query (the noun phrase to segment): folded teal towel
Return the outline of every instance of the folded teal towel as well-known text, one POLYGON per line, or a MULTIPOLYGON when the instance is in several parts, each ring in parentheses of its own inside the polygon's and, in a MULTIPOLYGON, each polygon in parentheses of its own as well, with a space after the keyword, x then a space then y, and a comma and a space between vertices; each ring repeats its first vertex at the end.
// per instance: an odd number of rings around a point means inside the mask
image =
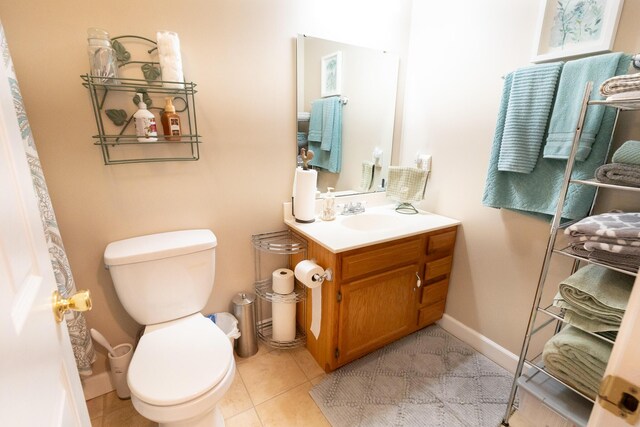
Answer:
POLYGON ((341 171, 342 135, 342 104, 339 97, 330 97, 322 99, 316 100, 312 103, 308 140, 309 149, 314 152, 314 157, 309 164, 326 170, 333 173, 338 173, 341 171))
MULTIPOLYGON (((566 162, 543 158, 541 150, 536 167, 530 174, 521 174, 498 171, 497 166, 501 140, 501 129, 504 125, 506 108, 504 104, 508 102, 507 86, 510 86, 510 76, 507 76, 498 118, 482 203, 486 207, 505 208, 549 220, 555 211, 563 180, 566 162)), ((595 169, 604 163, 617 111, 612 108, 607 108, 603 116, 601 125, 590 155, 586 161, 577 163, 574 167, 572 178, 577 179, 593 179, 595 169)), ((595 187, 571 184, 569 188, 562 216, 569 219, 583 218, 588 214, 595 192, 595 187)), ((619 64, 615 74, 623 74, 628 68, 631 58, 627 56, 619 64)), ((583 87, 579 92, 584 93, 583 87)))
POLYGON ((563 62, 537 65, 519 69, 514 73, 506 115, 497 170, 522 173, 530 173, 535 167, 544 137, 558 80, 563 62))
POLYGON ((612 157, 612 163, 622 163, 634 165, 640 165, 640 141, 633 140, 629 140, 622 144, 615 152, 612 157))
MULTIPOLYGON (((594 84, 593 88, 599 88, 603 82, 613 76, 626 73, 627 69, 617 73, 618 66, 622 61, 624 54, 620 52, 594 56, 567 62, 564 67, 561 74, 556 98, 549 126, 549 133, 544 150, 544 157, 554 159, 568 159, 580 114, 585 84, 591 80, 594 84)), ((576 160, 583 161, 589 156, 596 137, 600 132, 605 106, 590 106, 587 111, 578 149, 576 160)), ((597 90, 593 90, 593 99, 602 99, 597 90)))

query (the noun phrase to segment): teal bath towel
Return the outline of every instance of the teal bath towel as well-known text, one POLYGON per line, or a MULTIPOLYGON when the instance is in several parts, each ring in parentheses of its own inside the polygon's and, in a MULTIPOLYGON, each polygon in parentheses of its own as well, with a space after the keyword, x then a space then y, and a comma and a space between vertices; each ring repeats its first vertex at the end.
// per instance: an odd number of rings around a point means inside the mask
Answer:
POLYGON ((615 152, 612 157, 611 162, 614 163, 619 163, 635 165, 640 165, 640 141, 633 140, 629 140, 622 144, 615 152))
MULTIPOLYGON (((535 168, 529 175, 498 171, 498 162, 501 139, 501 130, 504 126, 508 101, 508 90, 511 80, 509 74, 505 79, 505 85, 497 122, 482 202, 484 206, 509 209, 547 220, 555 213, 558 197, 562 185, 566 162, 560 160, 543 158, 542 149, 535 168)), ((607 108, 604 112, 601 125, 590 155, 585 162, 576 163, 572 177, 576 179, 589 179, 594 177, 595 170, 604 163, 616 115, 615 109, 607 108)), ((595 192, 595 186, 570 185, 562 215, 566 219, 582 218, 588 214, 595 192)), ((626 56, 619 64, 615 74, 622 74, 628 69, 630 58, 626 56)), ((584 94, 584 87, 579 91, 584 94)))
MULTIPOLYGON (((568 159, 581 109, 581 103, 584 93, 584 88, 587 82, 592 81, 595 89, 592 94, 592 99, 603 99, 597 89, 606 80, 613 76, 626 73, 627 68, 618 73, 619 64, 623 61, 624 53, 610 53, 567 62, 562 70, 556 98, 549 126, 549 133, 544 150, 544 157, 555 159, 568 159)), ((601 133, 601 125, 606 106, 590 106, 587 111, 578 149, 576 160, 583 161, 588 158, 597 135, 601 133)))
POLYGON ((314 152, 314 156, 309 164, 333 173, 338 173, 341 171, 342 151, 342 104, 338 96, 315 100, 312 104, 308 140, 309 149, 314 152))
POLYGON ((506 115, 497 170, 522 173, 530 173, 535 167, 544 137, 560 72, 563 65, 562 61, 548 64, 536 65, 520 69, 513 74, 513 78, 506 115))

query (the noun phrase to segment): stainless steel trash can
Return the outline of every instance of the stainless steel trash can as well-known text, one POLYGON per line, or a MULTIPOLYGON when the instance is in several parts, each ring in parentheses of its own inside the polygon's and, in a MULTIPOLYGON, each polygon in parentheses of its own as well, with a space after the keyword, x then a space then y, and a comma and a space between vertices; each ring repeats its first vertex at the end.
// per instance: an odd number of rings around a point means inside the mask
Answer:
POLYGON ((232 300, 233 310, 233 314, 238 321, 238 328, 241 335, 236 341, 236 352, 239 357, 248 357, 256 354, 258 350, 256 325, 255 324, 256 318, 255 305, 256 295, 249 293, 237 293, 232 300))

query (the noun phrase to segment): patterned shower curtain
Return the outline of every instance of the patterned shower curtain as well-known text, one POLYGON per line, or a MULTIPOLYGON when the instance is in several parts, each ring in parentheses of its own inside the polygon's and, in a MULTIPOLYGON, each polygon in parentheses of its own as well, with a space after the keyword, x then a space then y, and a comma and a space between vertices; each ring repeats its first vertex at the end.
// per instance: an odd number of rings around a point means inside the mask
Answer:
MULTIPOLYGON (((24 107, 4 32, 4 29, 0 21, 0 49, 2 56, 2 65, 7 69, 16 116, 21 133, 34 187, 39 203, 40 212, 58 290, 64 297, 72 295, 76 292, 75 284, 60 234, 38 155, 24 107)), ((71 311, 65 316, 79 373, 83 376, 91 375, 92 371, 91 365, 95 360, 95 353, 91 339, 84 316, 80 313, 71 311)))

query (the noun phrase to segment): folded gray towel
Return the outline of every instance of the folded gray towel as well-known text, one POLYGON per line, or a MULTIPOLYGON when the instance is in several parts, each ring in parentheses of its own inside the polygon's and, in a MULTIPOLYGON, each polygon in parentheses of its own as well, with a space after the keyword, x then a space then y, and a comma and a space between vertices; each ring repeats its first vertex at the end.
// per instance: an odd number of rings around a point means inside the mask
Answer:
POLYGON ((554 305, 565 310, 565 320, 576 327, 591 332, 618 331, 625 311, 634 281, 632 277, 626 274, 610 270, 603 267, 591 264, 580 269, 575 273, 561 282, 559 286, 559 292, 554 299, 554 305))
POLYGON ((565 229, 565 234, 569 235, 572 242, 587 241, 597 241, 622 245, 631 245, 631 242, 640 241, 640 213, 634 212, 627 213, 621 212, 611 212, 587 217, 570 226, 565 229))
POLYGON ((617 253, 601 249, 594 245, 589 245, 588 244, 592 242, 573 242, 569 244, 568 250, 575 255, 597 262, 633 272, 637 272, 640 267, 640 256, 627 253, 617 253), (584 248, 587 244, 589 249, 584 248))
POLYGON ((588 259, 595 261, 615 267, 632 272, 637 272, 640 267, 640 257, 632 255, 614 253, 602 250, 593 250, 589 252, 588 259))
POLYGON ((605 183, 636 187, 640 187, 640 166, 621 163, 611 163, 600 166, 595 173, 595 178, 599 181, 605 183))
POLYGON ((545 369, 563 381, 592 398, 596 397, 609 358, 611 353, 612 345, 576 328, 569 326, 554 336, 545 344, 543 352, 543 360, 545 364, 545 369))

